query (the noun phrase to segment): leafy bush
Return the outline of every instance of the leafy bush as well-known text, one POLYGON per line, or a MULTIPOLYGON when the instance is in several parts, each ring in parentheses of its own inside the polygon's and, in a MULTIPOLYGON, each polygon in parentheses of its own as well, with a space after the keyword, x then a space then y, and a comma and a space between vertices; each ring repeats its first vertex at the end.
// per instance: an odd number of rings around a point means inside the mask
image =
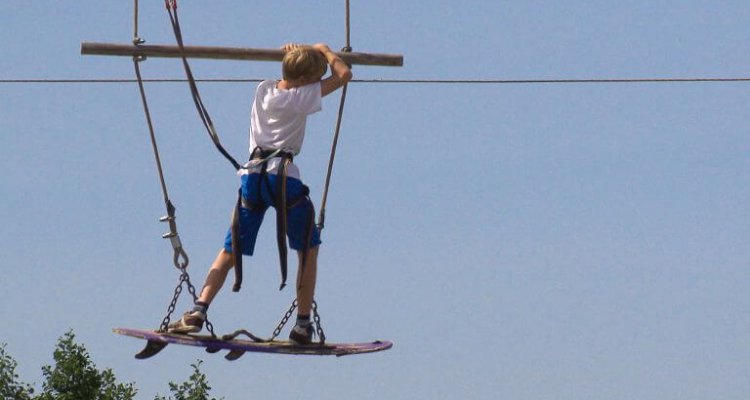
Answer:
MULTIPOLYGON (((133 400, 138 392, 133 383, 118 383, 112 370, 108 368, 100 371, 93 362, 88 352, 84 346, 75 342, 75 335, 71 330, 58 339, 53 356, 55 364, 42 366, 44 381, 39 395, 34 395, 35 389, 32 385, 20 381, 16 369, 18 364, 6 351, 6 344, 0 344, 0 400, 133 400)), ((206 375, 200 371, 201 359, 191 365, 193 371, 188 380, 180 384, 170 382, 169 386, 172 397, 155 396, 155 400, 218 400, 210 396, 210 388, 206 375)))

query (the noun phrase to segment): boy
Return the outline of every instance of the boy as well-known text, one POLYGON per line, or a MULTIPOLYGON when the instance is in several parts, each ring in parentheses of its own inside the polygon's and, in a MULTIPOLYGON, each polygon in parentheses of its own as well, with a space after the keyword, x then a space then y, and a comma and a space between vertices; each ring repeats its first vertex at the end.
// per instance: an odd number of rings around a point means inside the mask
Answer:
MULTIPOLYGON (((353 77, 349 66, 325 44, 306 45, 288 44, 282 48, 285 52, 282 64, 282 79, 278 81, 263 81, 257 87, 251 113, 250 160, 240 172, 242 179, 241 193, 234 219, 240 221, 228 231, 225 243, 210 268, 203 288, 193 310, 185 313, 181 319, 169 326, 169 331, 176 333, 193 333, 201 330, 206 318, 206 311, 223 284, 230 269, 241 264, 241 254, 252 255, 257 234, 268 206, 277 208, 277 229, 280 233, 279 248, 282 258, 282 279, 286 276, 285 263, 286 242, 282 233, 286 232, 292 249, 297 250, 299 262, 296 287, 298 306, 297 321, 288 338, 298 344, 311 344, 313 331, 310 316, 316 282, 317 260, 320 232, 314 225, 314 208, 307 195, 309 191, 301 181, 298 169, 292 162, 292 157, 300 152, 304 137, 307 116, 321 110, 321 99, 346 84, 353 77), (331 69, 331 76, 322 79, 329 65, 331 69)), ((240 268, 236 268, 240 281, 240 268)), ((234 290, 240 289, 237 281, 234 290)))

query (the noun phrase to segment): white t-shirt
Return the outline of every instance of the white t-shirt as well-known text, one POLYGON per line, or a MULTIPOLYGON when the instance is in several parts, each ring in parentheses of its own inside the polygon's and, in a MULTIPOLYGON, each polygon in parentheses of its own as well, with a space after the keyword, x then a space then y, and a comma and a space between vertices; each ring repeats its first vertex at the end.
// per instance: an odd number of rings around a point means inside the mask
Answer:
MULTIPOLYGON (((304 138, 307 116, 321 110, 322 97, 320 83, 318 82, 290 89, 278 89, 276 80, 267 80, 260 83, 257 87, 251 113, 250 152, 258 146, 265 150, 274 150, 278 149, 297 155, 301 150, 304 138)), ((267 171, 275 174, 281 158, 274 158, 268 162, 267 171)), ((295 165, 291 164, 288 168, 288 176, 300 179, 299 171, 295 165)), ((251 167, 248 172, 258 172, 260 167, 251 167)))

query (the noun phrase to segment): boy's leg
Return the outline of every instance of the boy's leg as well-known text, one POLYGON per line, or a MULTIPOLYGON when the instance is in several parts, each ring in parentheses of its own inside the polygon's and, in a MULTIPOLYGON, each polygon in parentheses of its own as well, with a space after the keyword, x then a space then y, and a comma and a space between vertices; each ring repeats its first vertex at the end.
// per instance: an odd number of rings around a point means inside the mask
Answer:
POLYGON ((287 178, 286 184, 287 192, 287 199, 294 199, 295 205, 287 210, 287 232, 290 248, 297 250, 299 265, 297 271, 296 287, 297 303, 298 307, 297 322, 290 334, 289 338, 298 344, 311 344, 313 331, 310 319, 315 292, 317 272, 317 261, 320 242, 320 230, 314 225, 315 219, 314 207, 308 196, 310 190, 297 178, 287 178), (305 259, 303 259, 304 248, 309 246, 305 259), (303 261, 305 265, 302 269, 303 261))
POLYGON ((297 276, 297 289, 298 313, 302 315, 310 315, 315 290, 317 267, 317 259, 319 246, 308 249, 307 259, 305 265, 304 274, 302 270, 302 261, 303 251, 298 251, 299 264, 297 276))
POLYGON ((206 305, 210 304, 223 285, 229 272, 233 267, 233 255, 222 248, 209 269, 205 282, 199 297, 198 302, 206 305))
MULTIPOLYGON (((205 320, 208 307, 223 285, 229 272, 234 266, 234 261, 232 253, 232 231, 230 228, 225 237, 224 246, 219 252, 208 271, 203 287, 193 309, 185 313, 180 321, 170 324, 169 328, 170 332, 183 333, 192 333, 200 331, 205 320)), ((240 239, 242 243, 242 254, 252 256, 258 231, 263 220, 267 206, 263 205, 252 209, 239 207, 240 229, 240 239)), ((258 174, 242 175, 242 196, 248 199, 252 196, 255 202, 262 203, 257 198, 258 194, 253 192, 258 178, 258 174)))
POLYGON ((211 266, 208 273, 199 297, 193 309, 185 313, 182 318, 169 326, 169 331, 175 333, 194 333, 200 331, 206 319, 206 313, 209 305, 221 288, 229 272, 233 266, 233 258, 231 254, 224 249, 221 249, 211 266))
POLYGON ((312 336, 313 328, 310 318, 316 283, 317 267, 317 260, 319 245, 308 250, 304 273, 302 269, 303 252, 298 250, 299 262, 299 266, 297 276, 297 290, 298 312, 296 324, 290 333, 289 339, 296 343, 304 345, 312 343, 312 336))

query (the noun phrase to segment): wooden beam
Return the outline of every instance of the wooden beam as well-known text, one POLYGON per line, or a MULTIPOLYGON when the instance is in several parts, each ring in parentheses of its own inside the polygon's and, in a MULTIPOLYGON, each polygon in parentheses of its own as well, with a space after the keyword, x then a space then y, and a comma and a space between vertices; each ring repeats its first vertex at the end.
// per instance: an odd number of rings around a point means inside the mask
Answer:
MULTIPOLYGON (((204 46, 184 46, 185 54, 188 58, 220 59, 227 60, 281 61, 285 53, 280 49, 265 49, 204 46)), ((90 42, 83 42, 81 46, 81 55, 131 56, 162 57, 176 58, 181 56, 179 46, 161 45, 143 45, 102 43, 90 42)), ((378 66, 403 66, 403 55, 348 52, 338 52, 337 54, 345 61, 351 64, 378 66)))

